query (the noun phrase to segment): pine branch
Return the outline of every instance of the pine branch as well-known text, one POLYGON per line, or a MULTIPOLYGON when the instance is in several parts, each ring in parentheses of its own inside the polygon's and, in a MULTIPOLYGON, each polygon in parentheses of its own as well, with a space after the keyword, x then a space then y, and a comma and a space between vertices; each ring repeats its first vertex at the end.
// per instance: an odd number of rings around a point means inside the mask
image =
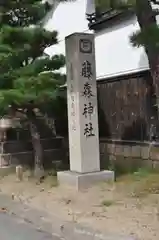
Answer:
POLYGON ((152 0, 150 1, 156 5, 159 5, 159 1, 157 0, 152 0))
POLYGON ((3 108, 6 112, 9 108, 9 106, 14 106, 14 108, 23 110, 31 107, 38 106, 56 99, 59 94, 59 86, 64 84, 65 80, 65 76, 55 72, 65 65, 65 59, 63 55, 55 55, 51 58, 47 55, 44 54, 45 48, 57 43, 57 32, 55 31, 51 32, 47 31, 39 26, 28 27, 31 23, 35 23, 42 17, 44 10, 44 4, 41 3, 41 0, 6 0, 0 3, 3 8, 1 8, 0 47, 0 112, 3 108), (37 10, 37 16, 35 13, 37 10), (9 11, 11 14, 8 15, 9 11))
POLYGON ((143 28, 135 33, 130 37, 130 40, 133 46, 138 47, 142 46, 146 48, 147 50, 147 48, 153 50, 151 49, 156 49, 155 51, 159 50, 159 27, 155 24, 151 24, 149 27, 143 28))

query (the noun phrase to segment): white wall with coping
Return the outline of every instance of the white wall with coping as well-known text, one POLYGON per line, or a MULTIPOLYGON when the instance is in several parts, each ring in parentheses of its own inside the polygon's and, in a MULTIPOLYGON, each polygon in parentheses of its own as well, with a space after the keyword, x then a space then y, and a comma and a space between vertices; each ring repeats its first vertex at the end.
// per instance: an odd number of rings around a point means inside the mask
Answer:
POLYGON ((130 41, 130 37, 132 33, 138 30, 139 28, 136 17, 134 15, 130 20, 106 29, 96 34, 95 46, 96 48, 96 61, 97 75, 97 79, 106 78, 113 75, 121 75, 130 72, 134 72, 149 68, 148 67, 148 62, 147 57, 143 48, 135 48, 131 45, 130 41))
MULTIPOLYGON (((147 57, 143 48, 134 48, 131 44, 129 38, 133 32, 137 31, 139 27, 136 17, 135 16, 125 22, 123 22, 99 32, 95 37, 96 65, 96 71, 97 79, 101 79, 106 78, 117 75, 123 75, 129 73, 137 72, 145 70, 149 68, 147 57)), ((59 34, 58 38, 60 42, 56 45, 52 46, 45 51, 50 55, 57 54, 65 54, 65 43, 64 41, 65 37, 75 32, 90 32, 88 28, 88 22, 85 16, 86 8, 86 4, 87 0, 78 0, 74 2, 60 3, 54 11, 52 16, 46 25, 46 29, 51 30, 57 30, 59 34)), ((65 73, 66 69, 64 68, 60 70, 65 73)))

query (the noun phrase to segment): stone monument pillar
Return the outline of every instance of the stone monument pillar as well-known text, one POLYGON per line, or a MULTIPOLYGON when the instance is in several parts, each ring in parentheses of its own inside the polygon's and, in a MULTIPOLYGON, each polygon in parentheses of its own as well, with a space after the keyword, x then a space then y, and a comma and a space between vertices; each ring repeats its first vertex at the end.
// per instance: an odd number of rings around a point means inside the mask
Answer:
POLYGON ((64 172, 58 172, 58 179, 60 183, 68 183, 75 186, 79 189, 86 187, 95 182, 106 180, 114 180, 114 173, 111 171, 100 171, 99 137, 98 124, 97 94, 96 83, 95 53, 94 44, 94 34, 76 33, 66 37, 66 55, 67 77, 67 97, 68 105, 69 139, 70 171, 64 172))

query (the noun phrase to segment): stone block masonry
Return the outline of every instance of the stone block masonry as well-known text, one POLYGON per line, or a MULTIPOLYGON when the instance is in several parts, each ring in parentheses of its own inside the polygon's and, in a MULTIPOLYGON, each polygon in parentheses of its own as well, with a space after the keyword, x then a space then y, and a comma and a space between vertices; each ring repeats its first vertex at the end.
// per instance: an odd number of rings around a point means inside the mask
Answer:
POLYGON ((159 144, 155 143, 153 144, 149 142, 142 142, 128 141, 116 140, 116 141, 105 139, 100 139, 100 149, 102 150, 100 153, 102 161, 102 164, 104 161, 106 166, 109 164, 113 166, 116 165, 125 171, 132 171, 142 167, 150 169, 154 169, 159 170, 159 144))

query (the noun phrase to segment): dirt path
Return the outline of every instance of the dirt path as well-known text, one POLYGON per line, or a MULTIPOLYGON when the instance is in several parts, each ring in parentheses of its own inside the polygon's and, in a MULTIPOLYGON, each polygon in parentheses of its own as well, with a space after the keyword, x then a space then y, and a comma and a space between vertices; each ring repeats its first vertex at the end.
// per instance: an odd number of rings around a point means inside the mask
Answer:
POLYGON ((108 184, 104 183, 85 191, 76 193, 72 188, 57 187, 55 182, 51 177, 47 178, 45 182, 37 186, 34 181, 30 180, 26 177, 22 182, 17 182, 14 175, 10 175, 0 180, 0 190, 4 193, 11 195, 12 198, 19 200, 31 206, 32 207, 44 210, 54 215, 60 216, 63 220, 74 221, 87 224, 95 229, 108 233, 128 235, 133 236, 140 240, 159 240, 159 176, 155 175, 147 177, 141 177, 140 181, 137 179, 126 177, 118 180, 118 182, 114 184, 108 184))

